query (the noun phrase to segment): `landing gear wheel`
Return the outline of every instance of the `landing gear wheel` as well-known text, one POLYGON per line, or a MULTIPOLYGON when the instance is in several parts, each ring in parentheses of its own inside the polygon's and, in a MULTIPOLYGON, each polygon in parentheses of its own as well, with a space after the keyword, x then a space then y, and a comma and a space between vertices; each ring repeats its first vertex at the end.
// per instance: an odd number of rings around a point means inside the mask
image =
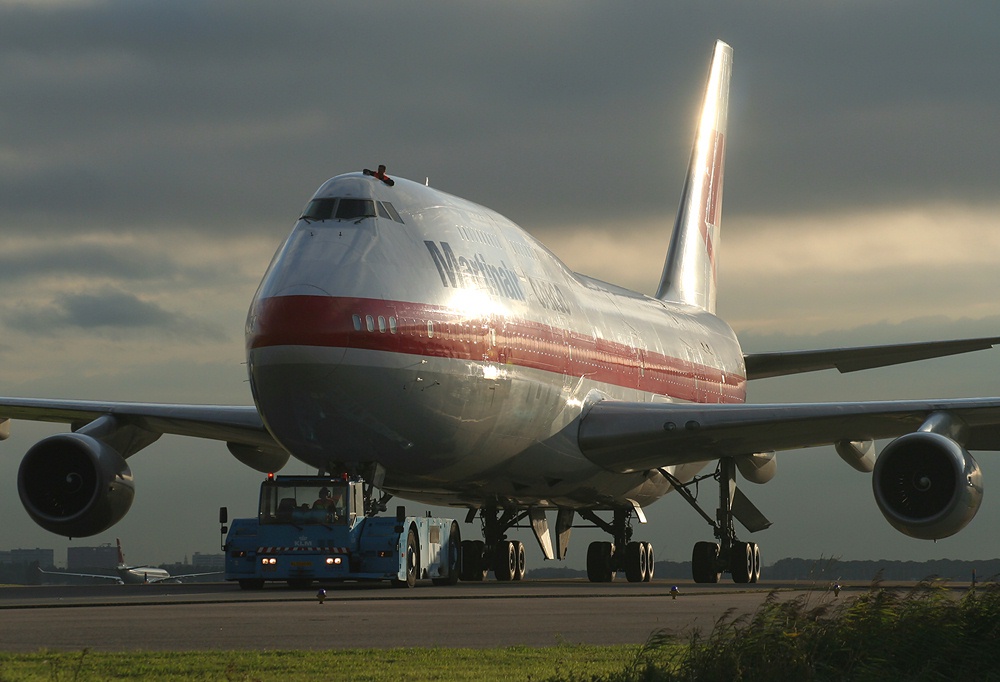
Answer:
POLYGON ((505 540, 499 543, 496 550, 494 562, 494 571, 495 577, 498 581, 505 582, 511 581, 515 579, 517 568, 517 551, 514 542, 505 540))
POLYGON ((485 579, 487 572, 483 555, 485 546, 483 541, 475 540, 470 540, 461 542, 462 552, 462 573, 461 580, 466 581, 481 582, 485 579))
POLYGON ((646 544, 647 564, 647 572, 642 582, 649 582, 652 580, 654 572, 654 552, 652 544, 647 542, 646 544))
POLYGON ((612 543, 608 542, 591 542, 588 548, 587 561, 587 571, 589 582, 612 582, 616 572, 613 567, 613 557, 614 547, 612 543))
POLYGON ((453 585, 458 582, 463 565, 462 558, 463 560, 462 552, 463 544, 460 537, 460 530, 457 522, 452 521, 451 528, 449 534, 449 540, 447 548, 447 572, 446 576, 432 579, 433 585, 453 585))
POLYGON ((513 581, 520 581, 523 579, 526 572, 526 562, 524 545, 519 541, 513 541, 515 557, 515 568, 513 576, 513 581))
POLYGON ((419 562, 419 546, 415 530, 412 527, 407 534, 407 541, 405 559, 405 580, 395 579, 392 584, 397 587, 402 587, 411 588, 415 586, 420 571, 419 562))
POLYGON ((699 542, 694 545, 692 556, 692 572, 693 580, 697 583, 718 583, 720 576, 718 563, 720 548, 718 544, 710 542, 699 542))
POLYGON ((755 543, 748 543, 751 548, 752 556, 753 554, 754 570, 749 583, 758 583, 760 579, 761 567, 760 551, 758 545, 755 543))
POLYGON ((755 571, 754 543, 734 542, 731 549, 730 572, 735 583, 744 584, 752 582, 755 571))
POLYGON ((648 565, 647 544, 643 542, 630 542, 626 545, 625 552, 625 568, 626 576, 629 582, 642 582, 646 581, 649 570, 648 565))

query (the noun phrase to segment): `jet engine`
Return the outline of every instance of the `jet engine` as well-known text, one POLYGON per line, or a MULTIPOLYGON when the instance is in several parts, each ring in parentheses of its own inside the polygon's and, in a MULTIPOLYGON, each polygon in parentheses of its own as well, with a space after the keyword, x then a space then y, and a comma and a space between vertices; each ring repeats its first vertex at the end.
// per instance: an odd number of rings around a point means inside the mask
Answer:
POLYGON ((873 486, 876 501, 882 513, 891 525, 904 534, 921 539, 939 539, 955 534, 971 521, 980 507, 983 492, 980 468, 968 451, 957 442, 941 434, 925 431, 918 431, 897 438, 884 448, 874 465, 873 486))
POLYGON ((28 450, 19 467, 17 485, 21 502, 31 518, 45 530, 68 537, 84 537, 98 534, 121 520, 130 508, 135 493, 132 474, 124 458, 110 446, 90 436, 78 433, 65 433, 45 438, 28 450))

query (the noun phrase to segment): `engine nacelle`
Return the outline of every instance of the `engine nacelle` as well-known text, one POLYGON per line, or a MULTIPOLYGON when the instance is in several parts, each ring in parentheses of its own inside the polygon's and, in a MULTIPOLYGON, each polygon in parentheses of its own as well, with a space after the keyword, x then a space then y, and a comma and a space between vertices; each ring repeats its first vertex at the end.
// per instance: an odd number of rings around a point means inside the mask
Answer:
POLYGON ((45 530, 68 537, 86 537, 102 532, 121 520, 130 508, 135 493, 132 474, 124 458, 108 445, 90 436, 77 433, 67 433, 44 438, 28 450, 19 467, 17 485, 21 502, 31 518, 45 530))
POLYGON ((775 451, 735 457, 735 461, 740 472, 746 480, 758 484, 763 484, 768 482, 775 476, 777 464, 775 451))
POLYGON ((892 526, 904 534, 921 539, 937 539, 947 537, 960 531, 974 518, 981 504, 983 491, 980 469, 971 454, 955 441, 938 433, 919 431, 898 438, 885 447, 875 463, 873 474, 873 488, 876 501, 884 516, 892 526))

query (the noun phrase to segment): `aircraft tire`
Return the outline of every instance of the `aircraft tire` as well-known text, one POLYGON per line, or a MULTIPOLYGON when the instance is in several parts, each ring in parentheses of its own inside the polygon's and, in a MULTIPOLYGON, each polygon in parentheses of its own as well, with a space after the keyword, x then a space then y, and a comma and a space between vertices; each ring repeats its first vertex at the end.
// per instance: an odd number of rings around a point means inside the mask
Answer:
POLYGON ((613 544, 609 542, 593 542, 588 546, 587 563, 587 570, 589 582, 612 582, 615 576, 616 571, 614 570, 612 561, 614 549, 613 544))
POLYGON ((513 577, 513 581, 520 581, 524 578, 526 571, 526 561, 524 544, 519 541, 513 541, 515 556, 515 569, 513 577))
POLYGON ((496 580, 503 582, 508 582, 513 580, 516 573, 517 565, 517 555, 514 542, 505 540, 498 543, 494 559, 494 573, 496 580))
POLYGON ((718 544, 711 542, 699 542, 694 545, 692 556, 692 576, 695 583, 718 583, 720 576, 718 568, 718 561, 720 549, 718 544))
POLYGON ((750 580, 751 583, 758 583, 760 579, 761 569, 761 562, 759 546, 755 543, 747 543, 750 545, 754 563, 754 570, 750 580))
POLYGON ((732 554, 730 560, 730 571, 734 582, 740 584, 745 584, 750 583, 754 574, 754 568, 755 564, 752 543, 738 542, 732 543, 732 554))
POLYGON ((624 561, 626 577, 629 582, 643 582, 648 572, 647 561, 648 561, 646 544, 642 542, 630 542, 626 545, 624 561))
POLYGON ((643 582, 651 582, 654 574, 654 550, 651 543, 647 542, 646 544, 647 564, 647 571, 645 577, 643 578, 643 582))
POLYGON ((484 560, 484 551, 485 545, 483 541, 475 540, 470 540, 461 542, 463 555, 462 566, 462 581, 481 582, 485 579, 487 572, 484 560))

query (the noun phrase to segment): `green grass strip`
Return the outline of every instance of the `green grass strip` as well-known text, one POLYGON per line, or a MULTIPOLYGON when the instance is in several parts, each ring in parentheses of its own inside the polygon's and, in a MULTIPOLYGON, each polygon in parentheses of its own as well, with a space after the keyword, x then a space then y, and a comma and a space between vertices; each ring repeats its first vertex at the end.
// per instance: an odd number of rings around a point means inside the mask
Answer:
POLYGON ((376 682, 425 681, 513 682, 520 680, 548 680, 611 674, 627 667, 641 647, 635 646, 560 645, 553 647, 516 647, 489 649, 404 648, 313 651, 132 652, 112 653, 89 651, 63 652, 43 651, 28 654, 0 653, 0 682, 42 681, 139 680, 177 681, 202 680, 250 681, 351 680, 376 682))

